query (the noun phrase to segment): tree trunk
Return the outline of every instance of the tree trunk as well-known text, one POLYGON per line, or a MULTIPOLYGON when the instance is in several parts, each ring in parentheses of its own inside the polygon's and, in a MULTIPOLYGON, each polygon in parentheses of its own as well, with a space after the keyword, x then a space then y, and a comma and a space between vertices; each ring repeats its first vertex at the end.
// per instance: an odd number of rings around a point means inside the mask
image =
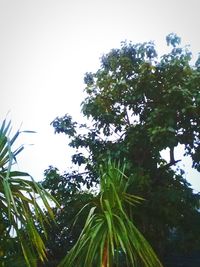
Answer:
POLYGON ((107 248, 107 244, 106 242, 104 248, 103 252, 103 256, 102 263, 101 267, 110 267, 108 265, 108 261, 107 248))
POLYGON ((175 162, 174 153, 174 147, 170 147, 170 164, 173 164, 175 162))

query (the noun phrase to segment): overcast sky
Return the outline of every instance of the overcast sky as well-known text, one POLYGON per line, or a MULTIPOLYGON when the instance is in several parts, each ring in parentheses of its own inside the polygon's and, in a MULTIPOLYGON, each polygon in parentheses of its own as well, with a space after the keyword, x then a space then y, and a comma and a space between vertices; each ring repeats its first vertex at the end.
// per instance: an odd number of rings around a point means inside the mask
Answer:
MULTIPOLYGON (((199 35, 200 23, 199 16, 200 0, 150 0, 63 0, 0 0, 0 97, 1 101, 0 110, 0 117, 1 121, 10 110, 8 117, 12 119, 15 130, 22 124, 22 130, 35 130, 36 134, 24 134, 21 138, 21 142, 27 144, 34 143, 33 147, 28 145, 18 161, 19 168, 29 172, 38 180, 42 179, 43 171, 50 165, 57 166, 60 170, 65 170, 71 165, 70 160, 71 151, 67 146, 67 140, 65 136, 59 135, 54 135, 50 122, 57 116, 62 116, 66 113, 70 113, 77 121, 80 117, 80 104, 83 99, 83 77, 85 72, 98 70, 100 56, 115 47, 119 47, 121 41, 126 39, 136 43, 153 40, 161 53, 165 51, 165 38, 168 33, 175 32, 182 38, 183 44, 190 44, 195 56, 200 49, 200 39, 199 35)), ((190 172, 189 179, 195 189, 200 190, 200 183, 195 172, 190 172)))

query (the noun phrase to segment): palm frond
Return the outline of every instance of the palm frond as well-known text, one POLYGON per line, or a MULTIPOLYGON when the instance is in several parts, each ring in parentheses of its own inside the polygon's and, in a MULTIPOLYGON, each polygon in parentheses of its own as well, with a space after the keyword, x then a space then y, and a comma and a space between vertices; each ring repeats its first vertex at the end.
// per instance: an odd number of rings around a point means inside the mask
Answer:
POLYGON ((119 267, 119 254, 123 254, 128 266, 162 267, 162 265, 150 245, 135 226, 126 213, 125 204, 134 205, 140 203, 143 199, 140 197, 128 194, 127 191, 129 179, 124 175, 125 167, 123 166, 121 171, 119 166, 109 162, 107 168, 101 168, 100 191, 98 197, 99 201, 90 211, 84 227, 77 242, 58 267, 70 267, 74 266, 81 267, 95 266, 104 267, 110 267, 114 264, 119 267))
MULTIPOLYGON (((20 243, 22 252, 24 256, 27 266, 34 267, 36 266, 36 262, 38 258, 43 262, 46 258, 46 252, 44 242, 39 234, 36 224, 39 223, 45 234, 44 222, 48 219, 38 203, 37 198, 40 198, 40 202, 43 203, 44 209, 48 211, 52 219, 55 219, 49 203, 52 202, 58 204, 53 197, 38 184, 31 176, 26 173, 17 171, 12 171, 12 167, 16 160, 16 156, 24 149, 23 145, 14 150, 11 149, 19 136, 20 132, 18 130, 11 138, 9 137, 11 130, 11 123, 9 120, 8 124, 5 119, 1 124, 0 131, 0 210, 4 219, 8 224, 5 229, 4 234, 7 238, 12 237, 12 231, 20 243)), ((6 256, 6 251, 4 251, 5 259, 8 260, 6 256)))

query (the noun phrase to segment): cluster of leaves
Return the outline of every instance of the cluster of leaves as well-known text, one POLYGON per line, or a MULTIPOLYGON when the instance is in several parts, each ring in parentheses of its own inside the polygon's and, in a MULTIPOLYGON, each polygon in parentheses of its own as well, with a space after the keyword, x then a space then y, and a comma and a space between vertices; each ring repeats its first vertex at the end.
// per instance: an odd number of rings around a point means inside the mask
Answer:
MULTIPOLYGON (((121 266, 122 262, 121 261, 124 255, 127 266, 142 266, 151 267, 158 266, 162 267, 162 265, 149 244, 135 226, 132 220, 127 216, 126 207, 128 205, 134 206, 141 202, 141 198, 126 192, 129 184, 129 179, 124 175, 125 165, 122 170, 119 165, 114 164, 109 161, 104 168, 101 165, 100 182, 100 187, 98 195, 94 197, 92 203, 89 203, 91 207, 90 211, 83 229, 76 243, 59 266, 78 266, 82 267, 91 266, 100 266, 104 267, 117 266, 121 266)), ((79 214, 86 208, 83 207, 79 214)))
MULTIPOLYGON (((48 251, 48 262, 50 263, 45 263, 45 267, 48 266, 57 266, 60 261, 65 257, 68 251, 72 248, 79 236, 84 226, 84 222, 87 216, 87 208, 82 214, 81 219, 77 221, 75 225, 73 225, 76 216, 78 212, 85 204, 93 199, 93 194, 84 190, 84 192, 80 187, 82 179, 81 176, 74 172, 70 174, 68 173, 60 174, 57 168, 50 166, 44 173, 45 179, 41 182, 42 186, 48 190, 48 192, 62 205, 59 207, 53 207, 52 209, 54 213, 55 221, 57 222, 56 225, 49 224, 45 224, 45 228, 47 232, 48 238, 46 244, 46 248, 48 251)), ((42 229, 39 229, 40 233, 42 234, 42 229)), ((45 216, 49 216, 48 214, 45 216)))
POLYGON ((113 49, 101 58, 101 67, 94 73, 86 73, 84 80, 86 84, 85 92, 87 96, 82 105, 82 112, 90 121, 88 125, 83 125, 73 121, 67 113, 64 117, 57 117, 52 123, 56 133, 66 133, 70 139, 69 145, 77 150, 71 159, 74 163, 85 167, 85 172, 81 182, 85 182, 88 186, 99 182, 98 167, 109 158, 126 162, 126 175, 130 178, 131 182, 128 189, 129 193, 139 195, 147 200, 134 212, 136 223, 156 250, 162 256, 176 236, 176 241, 184 232, 184 237, 180 246, 189 251, 189 242, 195 245, 199 244, 199 238, 196 243, 190 241, 196 238, 199 229, 191 227, 190 221, 199 221, 199 195, 194 193, 185 179, 184 171, 179 169, 177 164, 180 158, 175 159, 174 148, 180 145, 184 147, 185 155, 190 156, 192 160, 192 167, 199 171, 200 167, 200 77, 199 58, 193 67, 191 63, 192 55, 188 48, 180 46, 180 38, 174 34, 169 34, 166 39, 168 44, 171 48, 170 52, 158 58, 155 46, 152 42, 137 44, 123 42, 120 49, 113 49), (170 160, 167 162, 162 156, 161 151, 169 149, 170 160))
POLYGON ((16 157, 23 149, 23 145, 13 151, 12 147, 20 134, 20 131, 17 131, 14 136, 10 138, 11 124, 10 122, 8 123, 4 120, 1 125, 0 132, 0 266, 8 266, 16 264, 19 266, 24 266, 24 265, 32 267, 37 266, 38 259, 43 262, 46 258, 46 250, 44 242, 39 233, 37 227, 39 224, 46 238, 46 233, 44 223, 47 222, 46 214, 39 204, 36 198, 40 198, 45 210, 47 211, 52 221, 54 217, 48 200, 54 201, 51 195, 47 192, 26 173, 17 171, 12 171, 11 168, 16 161, 16 157))
MULTIPOLYGON (((179 143, 185 145, 185 153, 193 158, 193 167, 200 171, 199 158, 200 106, 200 100, 199 96, 200 88, 200 73, 198 69, 190 66, 191 52, 186 49, 175 46, 180 41, 173 35, 169 35, 166 40, 173 45, 172 51, 168 54, 164 55, 158 60, 156 51, 153 43, 138 44, 134 45, 131 43, 122 43, 121 49, 114 49, 108 54, 102 58, 102 67, 95 73, 86 74, 85 80, 87 83, 89 74, 90 80, 86 85, 86 90, 88 96, 83 103, 82 108, 84 115, 93 119, 95 128, 103 132, 104 136, 110 136, 114 133, 131 140, 131 144, 134 136, 136 144, 142 144, 141 135, 143 134, 146 140, 145 145, 151 154, 149 157, 154 158, 158 161, 159 153, 163 149, 176 147, 179 143)), ((143 166, 144 157, 140 152, 136 159, 143 166)), ((139 149, 144 152, 144 148, 139 149)))

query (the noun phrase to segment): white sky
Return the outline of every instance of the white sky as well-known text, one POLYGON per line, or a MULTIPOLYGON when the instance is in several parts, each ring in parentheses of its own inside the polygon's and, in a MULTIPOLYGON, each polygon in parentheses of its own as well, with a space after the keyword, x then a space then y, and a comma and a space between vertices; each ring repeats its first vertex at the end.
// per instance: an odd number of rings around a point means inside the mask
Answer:
MULTIPOLYGON (((70 113, 74 119, 80 119, 80 104, 83 99, 83 92, 84 86, 83 81, 84 73, 88 71, 96 71, 99 65, 99 57, 113 48, 120 46, 120 42, 126 39, 136 43, 153 40, 161 54, 165 49, 165 38, 168 33, 175 32, 182 38, 183 44, 190 44, 195 55, 200 51, 200 39, 199 35, 200 23, 199 15, 200 7, 200 0, 137 0, 44 0, 0 0, 0 97, 1 101, 0 110, 0 119, 4 118, 9 110, 9 115, 16 130, 22 122, 22 130, 35 130, 38 134, 23 134, 21 142, 26 144, 33 143, 35 146, 28 146, 20 157, 18 164, 20 169, 27 171, 39 181, 43 176, 43 171, 51 164, 65 171, 71 165, 70 160, 71 151, 67 145, 67 138, 62 135, 54 135, 53 127, 48 124, 57 116, 62 116, 66 113, 70 113)), ((189 171, 188 179, 196 190, 200 190, 200 183, 196 173, 189 171)))

